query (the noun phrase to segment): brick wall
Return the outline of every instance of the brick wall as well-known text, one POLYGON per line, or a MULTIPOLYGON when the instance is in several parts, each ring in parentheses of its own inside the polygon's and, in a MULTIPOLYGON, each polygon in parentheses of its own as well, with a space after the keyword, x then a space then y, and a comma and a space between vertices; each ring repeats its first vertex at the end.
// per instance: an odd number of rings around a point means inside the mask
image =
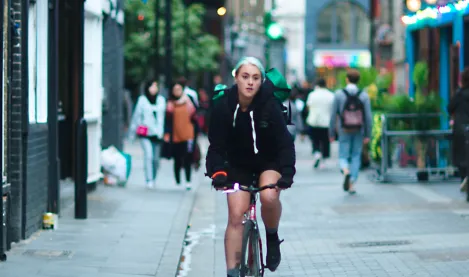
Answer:
POLYGON ((105 99, 103 104, 102 139, 102 146, 107 147, 113 145, 122 150, 122 140, 124 135, 123 128, 123 119, 124 121, 123 108, 124 78, 124 41, 123 26, 118 24, 114 18, 108 17, 103 22, 103 83, 105 90, 105 99))
MULTIPOLYGON (((27 107, 24 107, 22 97, 23 93, 22 88, 22 56, 21 51, 22 49, 21 38, 17 33, 13 33, 11 38, 12 42, 11 89, 11 103, 9 111, 10 124, 9 129, 10 143, 9 178, 12 186, 11 199, 12 203, 11 216, 11 223, 9 233, 11 236, 12 241, 19 241, 22 237, 23 208, 22 210, 23 182, 22 170, 23 166, 23 142, 22 119, 22 113, 27 111, 27 107)), ((20 24, 20 30, 22 29, 21 20, 21 0, 12 0, 12 13, 15 24, 20 24)))
POLYGON ((27 199, 25 212, 26 214, 25 231, 25 237, 28 237, 42 227, 42 214, 47 211, 48 189, 48 124, 31 124, 29 127, 28 147, 27 166, 27 175, 26 198, 27 199))

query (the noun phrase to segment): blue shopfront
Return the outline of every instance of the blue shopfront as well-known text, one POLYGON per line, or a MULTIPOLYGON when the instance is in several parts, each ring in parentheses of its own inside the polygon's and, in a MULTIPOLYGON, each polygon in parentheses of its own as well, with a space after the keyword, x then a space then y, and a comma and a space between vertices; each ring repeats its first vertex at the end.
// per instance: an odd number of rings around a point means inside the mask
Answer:
MULTIPOLYGON (((417 62, 422 60, 428 63, 430 71, 429 82, 429 88, 435 91, 439 91, 441 97, 446 104, 458 86, 459 74, 465 67, 469 66, 469 0, 462 0, 456 1, 446 0, 442 1, 432 0, 407 0, 406 14, 402 17, 402 21, 406 26, 406 54, 408 66, 408 80, 412 80, 414 66, 417 62)), ((409 95, 413 96, 415 93, 415 85, 409 84, 409 95)))

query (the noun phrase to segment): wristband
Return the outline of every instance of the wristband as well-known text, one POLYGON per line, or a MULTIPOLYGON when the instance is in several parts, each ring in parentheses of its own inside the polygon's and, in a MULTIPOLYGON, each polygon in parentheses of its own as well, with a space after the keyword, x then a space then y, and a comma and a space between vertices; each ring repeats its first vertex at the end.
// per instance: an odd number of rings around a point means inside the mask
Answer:
POLYGON ((222 175, 226 177, 227 175, 227 173, 223 171, 219 171, 215 173, 214 173, 211 178, 213 179, 214 178, 220 175, 222 175))

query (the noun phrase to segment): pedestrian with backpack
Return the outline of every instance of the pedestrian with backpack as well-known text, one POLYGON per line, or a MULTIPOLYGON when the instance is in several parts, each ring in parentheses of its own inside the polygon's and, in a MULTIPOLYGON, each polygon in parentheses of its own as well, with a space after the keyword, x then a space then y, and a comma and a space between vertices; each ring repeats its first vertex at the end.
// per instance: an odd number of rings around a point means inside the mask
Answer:
POLYGON ((351 194, 356 194, 355 185, 358 178, 361 162, 361 155, 364 144, 368 144, 371 135, 372 125, 372 117, 370 100, 367 93, 359 89, 357 85, 360 79, 360 73, 356 70, 348 70, 346 77, 346 87, 335 92, 330 123, 329 133, 331 142, 335 140, 336 135, 338 135, 339 147, 339 166, 341 171, 344 176, 343 189, 351 194))

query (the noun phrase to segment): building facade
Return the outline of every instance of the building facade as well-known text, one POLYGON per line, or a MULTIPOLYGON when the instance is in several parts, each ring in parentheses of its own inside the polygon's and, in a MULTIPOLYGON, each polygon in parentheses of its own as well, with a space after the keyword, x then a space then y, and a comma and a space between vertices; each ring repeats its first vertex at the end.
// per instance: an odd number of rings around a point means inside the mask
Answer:
MULTIPOLYGON (((108 0, 96 1, 58 0, 42 1, 20 0, 4 0, 2 4, 2 42, 3 48, 2 71, 2 111, 1 115, 2 137, 2 185, 0 189, 1 200, 8 202, 7 222, 1 217, 0 226, 6 225, 5 229, 0 227, 0 258, 11 243, 27 238, 42 226, 42 216, 45 212, 60 213, 61 191, 64 180, 69 179, 76 183, 80 169, 77 162, 82 150, 77 147, 85 141, 77 135, 80 127, 79 122, 87 121, 87 140, 86 150, 88 159, 84 163, 84 178, 88 184, 94 184, 101 179, 100 156, 102 137, 102 119, 104 66, 105 15, 114 12, 113 18, 122 28, 123 20, 123 1, 108 0), (120 2, 120 8, 116 8, 120 2)), ((123 60, 122 47, 106 59, 123 60)), ((123 75, 123 64, 118 73, 108 77, 123 75)), ((122 83, 112 84, 122 87, 122 83)))
POLYGON ((336 79, 338 71, 347 67, 368 67, 372 65, 370 47, 370 21, 369 17, 370 7, 370 0, 337 1, 333 0, 328 0, 324 1, 306 1, 305 28, 305 77, 311 80, 317 77, 324 77, 329 87, 336 87, 336 79))
POLYGON ((104 88, 102 106, 102 147, 106 148, 112 145, 122 150, 124 134, 124 123, 125 121, 123 108, 124 104, 124 11, 124 0, 117 1, 107 1, 108 3, 103 6, 103 40, 102 63, 102 84, 104 88))
MULTIPOLYGON (((226 6, 227 12, 225 16, 224 47, 225 51, 224 52, 228 60, 228 62, 226 66, 232 70, 239 59, 244 56, 253 56, 257 58, 262 62, 265 63, 266 59, 265 53, 266 41, 264 27, 264 17, 267 3, 263 0, 255 1, 249 0, 235 0, 233 1, 228 1, 226 6)), ((231 72, 227 71, 227 81, 231 79, 229 76, 231 72)))
POLYGON ((420 0, 414 0, 412 4, 404 7, 402 21, 405 25, 406 51, 406 57, 408 69, 409 91, 410 96, 415 94, 415 85, 411 82, 413 74, 413 69, 417 61, 426 61, 429 67, 429 91, 438 91, 444 103, 447 103, 458 87, 459 74, 465 67, 469 66, 469 43, 466 38, 469 38, 469 1, 465 0, 457 1, 448 0, 444 1, 420 0))
POLYGON ((293 6, 290 0, 276 0, 275 2, 274 19, 283 27, 286 44, 286 77, 289 83, 296 83, 305 80, 305 53, 304 49, 305 41, 305 26, 306 0, 297 0, 293 6))
POLYGON ((88 166, 87 170, 88 174, 87 181, 90 184, 94 184, 102 178, 100 158, 102 135, 102 114, 103 92, 104 91, 103 82, 103 8, 106 4, 109 6, 116 3, 116 1, 85 1, 84 39, 84 118, 87 122, 88 148, 88 156, 87 154, 88 166))

